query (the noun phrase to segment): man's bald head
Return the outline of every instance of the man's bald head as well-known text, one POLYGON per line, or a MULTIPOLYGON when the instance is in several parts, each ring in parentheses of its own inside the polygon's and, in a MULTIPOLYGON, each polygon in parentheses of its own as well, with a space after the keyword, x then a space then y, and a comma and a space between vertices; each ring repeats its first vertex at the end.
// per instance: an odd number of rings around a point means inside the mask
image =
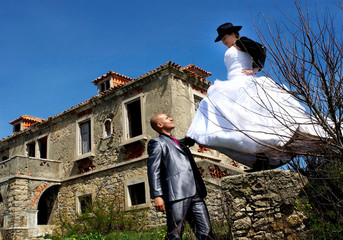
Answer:
POLYGON ((150 121, 151 126, 155 131, 159 133, 163 133, 170 134, 171 131, 175 126, 172 118, 163 113, 160 113, 153 116, 150 121))
POLYGON ((151 118, 150 122, 151 126, 154 130, 158 132, 158 128, 157 126, 158 122, 160 122, 163 115, 164 114, 160 113, 155 115, 151 118))

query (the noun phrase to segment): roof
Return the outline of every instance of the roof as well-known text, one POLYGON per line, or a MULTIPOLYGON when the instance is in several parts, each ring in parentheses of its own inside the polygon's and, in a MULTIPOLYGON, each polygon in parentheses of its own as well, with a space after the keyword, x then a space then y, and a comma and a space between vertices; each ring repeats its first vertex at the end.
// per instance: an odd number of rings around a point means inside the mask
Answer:
POLYGON ((133 79, 128 77, 112 71, 112 70, 110 71, 104 75, 103 75, 92 81, 92 83, 96 84, 107 78, 111 76, 116 77, 118 77, 122 79, 128 81, 126 82, 133 80, 133 79))
MULTIPOLYGON (((146 73, 139 77, 135 79, 130 78, 115 72, 111 71, 92 81, 95 84, 111 76, 115 77, 119 77, 121 79, 125 80, 125 83, 116 85, 114 87, 102 92, 101 94, 92 97, 87 100, 76 105, 52 117, 48 117, 46 120, 26 115, 21 116, 17 119, 10 122, 13 125, 17 123, 21 120, 25 120, 32 123, 40 123, 48 121, 54 119, 58 117, 74 110, 84 105, 101 97, 126 86, 130 84, 141 80, 142 79, 168 68, 172 68, 185 73, 194 77, 202 82, 206 84, 212 84, 206 80, 206 77, 212 75, 211 73, 204 70, 192 64, 187 66, 183 68, 179 65, 170 61, 169 60, 166 64, 162 65, 155 69, 151 71, 146 73)), ((6 138, 0 139, 0 142, 2 142, 15 135, 12 135, 6 138)))
POLYGON ((187 65, 186 67, 182 68, 183 71, 188 73, 192 73, 200 77, 205 78, 212 75, 212 73, 206 71, 198 67, 193 64, 189 64, 191 65, 187 65))
POLYGON ((24 121, 33 123, 40 122, 44 121, 44 119, 39 118, 27 115, 23 115, 18 118, 10 122, 8 122, 12 125, 14 125, 21 121, 24 121))

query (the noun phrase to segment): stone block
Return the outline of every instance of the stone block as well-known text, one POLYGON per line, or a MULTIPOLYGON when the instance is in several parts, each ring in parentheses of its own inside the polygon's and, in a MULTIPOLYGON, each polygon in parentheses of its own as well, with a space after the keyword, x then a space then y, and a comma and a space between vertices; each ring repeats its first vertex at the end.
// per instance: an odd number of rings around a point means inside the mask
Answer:
POLYGON ((296 227, 301 225, 303 222, 301 218, 298 214, 293 214, 291 215, 286 218, 286 223, 287 221, 288 226, 292 227, 296 227))
POLYGON ((250 218, 248 217, 244 217, 246 218, 239 219, 234 222, 233 227, 234 229, 239 230, 243 230, 241 229, 248 230, 252 227, 251 226, 252 222, 250 218))

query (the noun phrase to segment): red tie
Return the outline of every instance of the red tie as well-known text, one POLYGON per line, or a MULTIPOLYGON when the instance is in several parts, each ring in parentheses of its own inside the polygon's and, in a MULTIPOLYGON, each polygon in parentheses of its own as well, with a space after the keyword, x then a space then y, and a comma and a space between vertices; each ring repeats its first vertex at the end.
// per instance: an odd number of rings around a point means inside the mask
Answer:
POLYGON ((177 140, 172 136, 170 134, 170 138, 177 144, 181 147, 177 140))

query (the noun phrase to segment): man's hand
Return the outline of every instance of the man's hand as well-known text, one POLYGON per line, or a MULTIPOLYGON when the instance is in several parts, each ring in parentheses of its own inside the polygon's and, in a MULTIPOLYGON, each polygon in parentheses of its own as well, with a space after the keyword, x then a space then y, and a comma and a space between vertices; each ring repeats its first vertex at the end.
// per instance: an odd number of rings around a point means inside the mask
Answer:
POLYGON ((154 200, 155 204, 155 208, 157 211, 161 211, 161 212, 165 213, 165 204, 163 199, 161 198, 163 197, 156 197, 154 200))
POLYGON ((185 137, 183 140, 183 142, 186 146, 190 147, 194 146, 195 142, 195 140, 193 140, 193 139, 189 137, 185 137))

